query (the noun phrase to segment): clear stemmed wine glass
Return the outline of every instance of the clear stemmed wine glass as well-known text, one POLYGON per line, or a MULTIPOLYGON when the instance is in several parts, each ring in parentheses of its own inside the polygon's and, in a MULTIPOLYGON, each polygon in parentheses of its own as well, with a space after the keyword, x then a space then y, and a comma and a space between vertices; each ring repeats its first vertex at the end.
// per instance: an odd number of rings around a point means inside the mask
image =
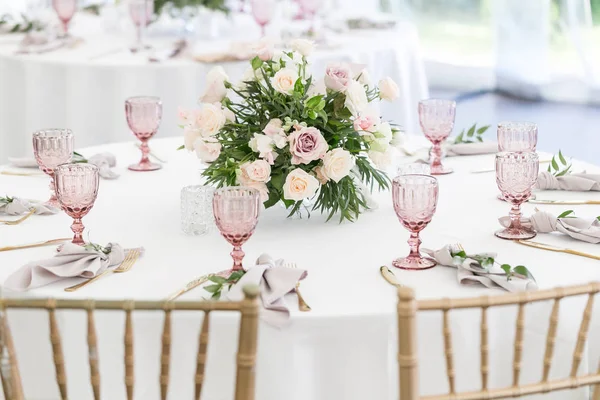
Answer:
POLYGON ((428 258, 424 258, 420 255, 419 248, 421 241, 418 234, 426 227, 431 220, 436 210, 438 197, 438 183, 436 178, 428 175, 414 175, 401 175, 396 177, 393 181, 393 186, 392 190, 394 209, 402 225, 411 232, 408 242, 410 247, 410 252, 408 256, 403 258, 399 258, 393 261, 393 266, 403 269, 416 270, 428 269, 436 265, 435 261, 428 258))
POLYGON ((130 48, 130 51, 134 53, 146 49, 150 49, 151 46, 144 44, 144 32, 151 19, 154 12, 154 0, 129 0, 129 13, 136 29, 136 44, 130 48))
POLYGON ((77 0, 52 0, 52 5, 60 20, 62 25, 63 31, 63 37, 69 37, 68 27, 69 29, 69 24, 75 13, 77 9, 77 0))
POLYGON ((503 230, 498 231, 494 234, 500 238, 513 240, 534 238, 537 234, 532 229, 526 227, 521 224, 521 215, 520 206, 524 202, 531 196, 531 192, 537 180, 539 167, 539 158, 537 154, 532 152, 505 152, 496 155, 496 178, 497 184, 505 200, 511 203, 512 207, 509 214, 510 218, 510 226, 503 230))
POLYGON ((150 150, 148 144, 149 139, 154 136, 158 129, 162 118, 162 103, 159 97, 145 96, 129 97, 125 103, 125 107, 127 123, 134 134, 141 142, 142 160, 137 164, 131 164, 128 168, 134 171, 152 171, 160 169, 162 165, 156 164, 151 162, 148 157, 150 150))
POLYGON ((47 203, 58 208, 58 203, 55 193, 54 170, 58 165, 70 162, 73 154, 73 135, 71 130, 67 129, 48 129, 34 132, 32 136, 34 155, 40 169, 51 178, 50 187, 51 196, 47 203))
POLYGON ((418 105, 419 121, 424 134, 433 145, 431 152, 432 159, 431 162, 431 175, 441 175, 453 172, 452 168, 443 166, 441 162, 442 152, 441 144, 449 136, 453 129, 455 117, 456 104, 454 101, 437 99, 429 99, 420 101, 418 105))
POLYGON ((99 184, 99 169, 95 165, 89 164, 75 163, 77 164, 63 164, 55 168, 55 181, 57 197, 61 207, 65 213, 74 219, 70 229, 74 232, 74 237, 72 243, 80 245, 84 244, 82 235, 84 228, 81 219, 90 212, 93 206, 97 197, 99 184))
POLYGON ((538 129, 536 123, 505 121, 498 124, 497 128, 498 146, 500 152, 536 152, 538 129))
POLYGON ((216 191, 213 198, 213 210, 217 227, 225 239, 234 247, 231 253, 233 260, 233 268, 228 272, 242 270, 242 261, 245 254, 242 250, 241 246, 247 241, 254 232, 257 225, 261 201, 259 190, 243 187, 227 187, 216 191))
POLYGON ((261 36, 265 37, 265 29, 267 24, 269 24, 274 15, 277 3, 276 0, 251 0, 252 13, 254 18, 257 23, 261 28, 261 36))

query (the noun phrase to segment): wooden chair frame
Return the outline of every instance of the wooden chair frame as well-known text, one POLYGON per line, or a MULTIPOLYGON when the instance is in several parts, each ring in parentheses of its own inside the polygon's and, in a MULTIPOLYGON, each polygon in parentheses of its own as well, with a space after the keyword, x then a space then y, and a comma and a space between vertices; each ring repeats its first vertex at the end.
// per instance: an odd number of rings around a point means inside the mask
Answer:
POLYGON ((417 301, 413 290, 406 287, 398 288, 398 360, 399 364, 400 400, 467 400, 517 398, 521 396, 594 385, 593 400, 600 400, 600 365, 596 374, 577 375, 586 341, 590 323, 595 295, 600 291, 600 281, 588 284, 555 289, 496 296, 484 296, 476 298, 442 299, 417 301), (455 376, 449 311, 454 309, 478 308, 482 310, 480 327, 481 341, 480 349, 481 355, 480 368, 482 387, 479 391, 457 393, 455 389, 455 376), (417 351, 416 316, 418 311, 441 311, 443 316, 443 334, 449 394, 419 396, 419 384, 417 351), (489 307, 518 305, 515 333, 513 364, 513 382, 511 387, 489 389, 488 384, 488 331, 487 312, 489 307), (539 383, 521 384, 520 378, 523 344, 525 305, 546 300, 554 300, 549 323, 542 369, 542 379, 539 383), (579 295, 587 295, 588 299, 583 315, 572 360, 570 375, 566 378, 549 380, 557 330, 560 299, 579 295))
POLYGON ((50 334, 57 383, 62 400, 68 400, 67 386, 60 332, 56 320, 55 309, 85 310, 87 315, 87 332, 88 358, 90 369, 90 381, 93 392, 94 400, 100 400, 100 377, 98 365, 98 353, 94 314, 94 310, 120 310, 125 312, 124 358, 125 372, 124 381, 128 400, 134 400, 134 342, 132 312, 136 310, 163 311, 164 319, 162 335, 161 364, 159 381, 162 400, 166 400, 168 391, 171 341, 171 314, 172 310, 201 311, 206 313, 200 330, 194 383, 195 387, 194 399, 199 400, 202 392, 209 336, 210 311, 233 311, 241 313, 240 334, 238 343, 235 400, 254 400, 255 371, 258 329, 258 286, 244 287, 245 300, 238 302, 184 301, 177 302, 163 301, 102 301, 80 300, 30 299, 0 299, 0 376, 6 400, 24 400, 24 397, 17 359, 6 313, 6 309, 44 309, 48 311, 50 334))

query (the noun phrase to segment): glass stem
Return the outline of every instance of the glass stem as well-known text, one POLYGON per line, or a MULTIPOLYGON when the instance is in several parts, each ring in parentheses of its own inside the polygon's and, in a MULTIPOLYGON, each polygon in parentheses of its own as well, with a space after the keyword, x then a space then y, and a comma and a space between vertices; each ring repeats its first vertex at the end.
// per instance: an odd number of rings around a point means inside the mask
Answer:
POLYGON ((142 140, 141 142, 142 160, 141 158, 140 164, 145 164, 149 163, 149 157, 148 157, 150 150, 147 142, 147 138, 146 140, 142 140))
POLYGON ((71 226, 71 229, 74 233, 74 238, 72 242, 74 244, 81 245, 85 244, 82 237, 82 233, 84 229, 81 218, 74 218, 74 220, 71 226))
POLYGON ((431 152, 431 167, 434 167, 441 166, 441 159, 442 155, 441 142, 434 142, 433 145, 431 152))
POLYGON ((513 204, 509 214, 511 222, 509 228, 510 229, 520 229, 521 227, 521 217, 520 204, 513 204))
POLYGON ((410 252, 408 257, 411 258, 421 258, 420 252, 419 250, 421 242, 420 238, 419 237, 419 232, 411 232, 410 239, 409 237, 408 243, 410 247, 410 252))
POLYGON ((263 24, 261 26, 261 36, 264 37, 265 37, 266 33, 266 26, 267 25, 263 24))
POLYGON ((50 175, 50 182, 49 186, 50 192, 51 195, 49 201, 48 199, 48 203, 54 206, 58 205, 58 200, 56 196, 56 191, 55 180, 54 175, 50 175))
POLYGON ((245 254, 242 250, 241 246, 234 246, 233 250, 231 253, 231 258, 232 256, 234 262, 233 267, 233 271, 238 271, 243 270, 242 263, 243 257, 244 259, 245 254))
POLYGON ((63 36, 66 37, 68 36, 68 29, 69 21, 64 21, 63 19, 62 24, 63 32, 63 36))
POLYGON ((137 38, 137 46, 140 51, 143 47, 143 41, 142 24, 140 21, 140 23, 137 27, 137 32, 136 30, 137 38))

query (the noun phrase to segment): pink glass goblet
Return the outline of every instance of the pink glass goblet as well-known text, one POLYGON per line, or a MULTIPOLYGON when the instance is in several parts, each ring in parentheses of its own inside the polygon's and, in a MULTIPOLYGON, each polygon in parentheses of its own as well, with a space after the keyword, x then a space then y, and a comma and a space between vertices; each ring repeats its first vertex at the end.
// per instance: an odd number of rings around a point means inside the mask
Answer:
POLYGON ((261 201, 259 190, 243 187, 227 187, 216 191, 213 198, 213 210, 217 227, 225 239, 234 247, 231 253, 233 260, 233 266, 231 271, 235 271, 242 270, 242 261, 245 254, 244 253, 241 246, 247 241, 254 232, 257 225, 261 201))
POLYGON ((510 212, 510 226, 506 229, 495 232, 496 236, 503 239, 515 240, 532 238, 536 236, 536 232, 531 229, 526 227, 521 224, 521 212, 520 208, 521 204, 529 199, 532 190, 537 180, 539 169, 539 158, 537 154, 532 152, 505 152, 496 155, 496 178, 497 184, 505 200, 513 205, 510 212))
POLYGON ((408 256, 394 260, 392 264, 398 268, 412 270, 421 270, 431 268, 436 265, 435 261, 428 258, 424 258, 420 255, 419 248, 421 241, 418 234, 426 227, 431 220, 436 210, 438 197, 438 183, 436 178, 426 175, 399 175, 393 181, 393 185, 392 189, 394 209, 402 225, 411 232, 408 242, 410 247, 410 252, 408 256))
POLYGON ((68 27, 69 29, 69 24, 75 13, 77 9, 77 0, 52 0, 52 5, 58 17, 61 22, 63 30, 63 37, 69 37, 68 27))
POLYGON ((433 145, 431 152, 431 175, 441 175, 453 172, 452 168, 447 167, 442 165, 441 161, 442 155, 442 150, 441 145, 451 133, 454 125, 456 105, 455 101, 436 99, 427 99, 419 102, 418 106, 419 122, 425 136, 433 145))
POLYGON ((55 169, 55 180, 57 197, 61 207, 65 213, 74 219, 70 229, 74 232, 73 244, 82 245, 84 244, 82 235, 84 228, 81 220, 92 208, 97 197, 99 184, 99 169, 95 165, 78 163, 76 164, 62 164, 55 169))
POLYGON ((55 193, 54 170, 58 165, 70 162, 73 154, 73 135, 70 129, 48 129, 34 132, 32 136, 34 155, 40 169, 51 178, 50 187, 51 196, 47 203, 58 208, 58 202, 55 193))
POLYGON ((129 0, 129 13, 136 30, 136 44, 130 48, 131 53, 135 53, 144 49, 150 49, 151 46, 144 44, 144 33, 147 26, 151 21, 154 10, 154 0, 129 0))
POLYGON ((310 31, 313 32, 315 31, 315 17, 319 8, 322 3, 322 0, 299 0, 300 7, 302 15, 310 19, 311 23, 310 31))
POLYGON ((126 100, 125 105, 126 117, 129 127, 134 134, 141 142, 142 160, 137 164, 130 165, 128 168, 133 171, 152 171, 160 169, 161 165, 150 162, 148 155, 150 151, 148 144, 149 139, 154 136, 158 129, 162 118, 162 103, 159 97, 143 96, 131 97, 126 100))
POLYGON ((500 152, 536 152, 538 129, 536 124, 528 122, 517 122, 508 121, 499 123, 497 128, 498 146, 500 152))
POLYGON ((276 0, 251 0, 252 13, 254 18, 256 22, 261 28, 261 36, 265 36, 266 25, 269 24, 274 15, 276 7, 276 0))

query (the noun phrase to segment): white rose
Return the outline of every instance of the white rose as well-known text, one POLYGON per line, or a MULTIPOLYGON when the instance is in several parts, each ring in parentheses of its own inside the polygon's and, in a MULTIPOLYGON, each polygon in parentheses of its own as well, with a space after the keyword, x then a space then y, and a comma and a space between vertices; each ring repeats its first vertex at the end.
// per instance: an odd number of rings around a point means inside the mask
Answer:
POLYGON ((327 94, 327 90, 324 79, 319 79, 321 80, 313 81, 307 92, 307 95, 308 99, 318 95, 325 95, 327 94))
POLYGON ((380 98, 384 100, 392 101, 399 97, 399 89, 397 85, 390 77, 386 77, 379 82, 380 98))
POLYGON ((275 51, 274 47, 275 43, 273 39, 264 37, 253 47, 255 54, 263 61, 267 61, 272 59, 275 51))
POLYGON ((301 169, 297 168, 290 172, 287 176, 283 187, 284 193, 284 198, 288 200, 300 201, 307 198, 313 197, 316 193, 319 187, 319 181, 313 176, 301 169))
POLYGON ((221 151, 221 145, 216 139, 212 137, 206 138, 199 138, 194 142, 194 148, 199 159, 206 163, 214 162, 219 156, 221 151))
POLYGON ((380 123, 376 132, 374 132, 374 136, 379 139, 385 139, 388 143, 392 140, 393 134, 392 129, 389 123, 390 122, 383 122, 381 123, 380 123))
POLYGON ((220 66, 216 66, 209 71, 207 75, 207 86, 205 91, 203 95, 200 99, 200 103, 213 103, 222 101, 227 94, 227 90, 225 86, 225 83, 229 78, 224 69, 220 66))
POLYGON ((363 85, 356 81, 351 81, 348 85, 346 92, 346 96, 345 105, 354 117, 358 117, 363 111, 368 109, 369 104, 365 89, 363 85))
POLYGON ((277 72, 271 80, 271 84, 275 90, 283 94, 289 95, 293 93, 295 84, 298 78, 298 73, 294 69, 288 68, 283 68, 277 72))
POLYGON ((269 164, 273 165, 274 161, 278 155, 273 150, 274 143, 273 139, 263 134, 255 133, 253 138, 249 142, 249 147, 255 152, 259 152, 259 157, 265 159, 269 164))
POLYGON ((233 111, 228 108, 224 107, 223 106, 222 110, 227 122, 235 122, 235 115, 233 111))
POLYGON ((315 45, 313 41, 305 39, 294 39, 291 43, 291 48, 295 51, 306 57, 310 56, 313 53, 315 45))
POLYGON ((247 82, 254 81, 256 81, 262 79, 262 75, 259 70, 255 71, 252 67, 248 67, 244 72, 240 81, 236 86, 237 89, 242 90, 246 89, 247 87, 247 82))
POLYGON ((262 160, 255 160, 257 161, 244 163, 240 168, 244 176, 253 181, 267 183, 271 178, 271 167, 266 161, 262 160))
POLYGON ((276 50, 274 54, 272 59, 280 68, 283 61, 286 68, 293 68, 298 69, 299 65, 303 64, 304 60, 301 54, 297 52, 291 52, 291 57, 289 56, 290 52, 285 52, 280 50, 276 50))
POLYGON ((283 124, 279 117, 274 119, 270 120, 263 130, 263 133, 272 139, 276 147, 280 149, 284 148, 287 144, 287 137, 284 130, 282 126, 283 124))
POLYGON ((194 148, 194 143, 195 143, 197 139, 201 137, 200 132, 198 129, 193 128, 187 125, 184 129, 184 144, 185 148, 189 151, 192 151, 194 148))
POLYGON ((363 85, 370 86, 371 84, 371 78, 369 73, 367 69, 362 69, 359 73, 355 78, 357 81, 363 85))
POLYGON ((219 103, 213 104, 203 103, 199 111, 196 111, 194 127, 199 130, 202 137, 210 137, 215 135, 222 129, 226 122, 226 117, 219 103))
POLYGON ((368 152, 368 156, 378 169, 384 169, 390 166, 392 161, 392 154, 393 150, 389 147, 386 151, 382 152, 371 150, 368 152))
POLYGON ((355 161, 351 154, 346 150, 340 148, 336 148, 328 152, 323 159, 323 174, 328 178, 336 182, 336 183, 345 177, 349 175, 350 171, 355 166, 355 161))

